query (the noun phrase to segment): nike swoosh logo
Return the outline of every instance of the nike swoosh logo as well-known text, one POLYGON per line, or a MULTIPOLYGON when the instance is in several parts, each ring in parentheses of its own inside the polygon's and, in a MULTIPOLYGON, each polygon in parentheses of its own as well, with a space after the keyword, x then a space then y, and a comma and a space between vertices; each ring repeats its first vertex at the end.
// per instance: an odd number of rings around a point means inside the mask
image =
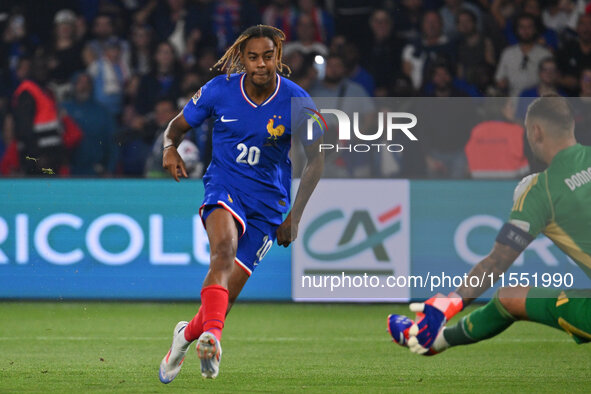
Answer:
POLYGON ((238 121, 238 119, 225 119, 223 115, 220 120, 222 121, 220 122, 231 122, 238 121))

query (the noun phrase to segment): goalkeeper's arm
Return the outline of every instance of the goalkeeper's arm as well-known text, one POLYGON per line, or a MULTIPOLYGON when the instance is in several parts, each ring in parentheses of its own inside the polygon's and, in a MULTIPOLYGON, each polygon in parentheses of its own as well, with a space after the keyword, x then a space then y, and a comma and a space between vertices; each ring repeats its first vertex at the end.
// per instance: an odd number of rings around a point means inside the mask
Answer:
MULTIPOLYGON (((430 352, 434 341, 442 327, 456 314, 478 297, 498 280, 501 273, 505 272, 533 239, 531 235, 510 223, 506 223, 500 231, 490 253, 469 272, 468 279, 463 283, 471 283, 470 278, 476 276, 479 287, 461 286, 447 296, 439 293, 422 303, 414 303, 410 305, 410 310, 418 314, 415 322, 405 332, 405 341, 399 341, 393 336, 394 340, 402 344, 406 344, 412 352, 424 354, 430 352), (491 273, 493 280, 480 282, 483 277, 490 278, 491 273)), ((394 331, 389 327, 391 333, 394 331)))
MULTIPOLYGON (((471 270, 468 274, 468 278, 464 283, 471 283, 470 278, 475 275, 478 279, 477 284, 484 277, 489 278, 492 272, 495 283, 498 280, 501 274, 507 270, 521 253, 521 251, 518 251, 507 245, 495 242, 492 251, 482 260, 475 266, 471 270)), ((483 293, 494 284, 489 280, 483 280, 479 287, 475 287, 463 285, 454 290, 462 299, 464 308, 483 293)))
POLYGON ((522 252, 533 240, 534 236, 523 230, 512 223, 509 222, 504 224, 497 236, 492 251, 469 272, 468 280, 463 283, 472 283, 469 279, 474 276, 478 277, 477 284, 484 277, 489 277, 493 273, 493 281, 482 281, 478 287, 465 286, 465 285, 458 287, 455 292, 463 299, 463 308, 477 298, 496 282, 499 278, 501 274, 505 272, 522 252))
POLYGON ((500 278, 500 274, 504 273, 533 239, 535 238, 510 222, 502 227, 497 236, 491 252, 470 271, 467 278, 461 286, 447 296, 445 296, 439 293, 423 303, 419 303, 411 304, 411 311, 417 312, 417 320, 420 321, 423 316, 422 311, 425 304, 430 305, 438 309, 444 314, 447 321, 487 290, 500 278), (467 286, 471 283, 480 283, 477 287, 467 286), (482 281, 482 278, 491 278, 492 273, 492 280, 486 280, 482 281), (470 277, 476 277, 476 281, 471 281, 470 277))

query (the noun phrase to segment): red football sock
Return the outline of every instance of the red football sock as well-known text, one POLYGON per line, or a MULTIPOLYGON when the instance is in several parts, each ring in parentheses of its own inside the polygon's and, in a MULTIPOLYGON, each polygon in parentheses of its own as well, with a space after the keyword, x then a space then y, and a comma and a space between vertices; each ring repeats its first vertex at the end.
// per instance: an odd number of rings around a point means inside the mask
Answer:
POLYGON ((221 285, 211 285, 202 289, 201 293, 201 297, 203 316, 203 331, 208 331, 215 335, 218 340, 221 340, 222 330, 224 326, 225 317, 228 305, 229 291, 221 285))
POLYGON ((191 342, 199 338, 199 337, 203 332, 203 318, 202 307, 200 307, 198 313, 194 317, 189 323, 185 329, 184 334, 186 340, 191 342))

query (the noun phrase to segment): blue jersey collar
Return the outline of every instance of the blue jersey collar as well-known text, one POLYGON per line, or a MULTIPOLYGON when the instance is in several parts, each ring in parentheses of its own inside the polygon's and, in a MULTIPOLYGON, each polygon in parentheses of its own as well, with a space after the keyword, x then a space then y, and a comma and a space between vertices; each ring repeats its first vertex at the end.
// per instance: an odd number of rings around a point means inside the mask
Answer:
MULTIPOLYGON (((248 96, 244 87, 244 81, 246 74, 245 72, 241 77, 240 80, 240 87, 243 98, 253 107, 255 108, 260 107, 252 101, 248 96)), ((281 83, 281 79, 282 79, 280 75, 276 74, 277 78, 276 88, 272 94, 261 104, 259 105, 262 106, 264 106, 273 100, 276 96, 280 88, 281 83)))

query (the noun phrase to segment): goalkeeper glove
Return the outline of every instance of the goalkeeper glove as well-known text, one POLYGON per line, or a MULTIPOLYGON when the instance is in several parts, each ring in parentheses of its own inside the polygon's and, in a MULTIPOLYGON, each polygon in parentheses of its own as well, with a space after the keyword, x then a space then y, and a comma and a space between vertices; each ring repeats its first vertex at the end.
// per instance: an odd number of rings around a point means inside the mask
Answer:
POLYGON ((388 331, 392 337, 394 342, 402 346, 406 347, 409 336, 409 332, 410 328, 415 322, 408 317, 403 315, 392 314, 387 317, 387 327, 388 331))
POLYGON ((452 292, 446 297, 439 293, 423 303, 414 303, 410 304, 410 310, 417 313, 416 323, 411 326, 408 332, 408 347, 412 352, 420 354, 437 354, 432 348, 434 342, 444 325, 449 320, 463 308, 463 299, 457 294, 452 292))

